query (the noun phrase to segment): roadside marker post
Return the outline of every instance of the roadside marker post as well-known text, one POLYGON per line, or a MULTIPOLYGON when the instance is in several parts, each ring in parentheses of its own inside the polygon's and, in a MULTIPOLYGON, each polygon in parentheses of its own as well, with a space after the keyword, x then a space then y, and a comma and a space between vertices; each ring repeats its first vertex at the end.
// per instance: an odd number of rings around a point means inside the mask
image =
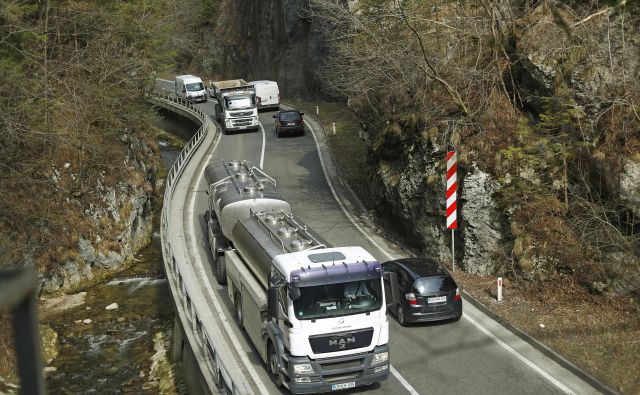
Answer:
POLYGON ((316 114, 319 115, 319 106, 316 106, 316 114))
POLYGON ((336 126, 335 122, 332 122, 333 135, 334 134, 336 134, 336 126))
POLYGON ((455 151, 449 151, 446 156, 447 166, 447 170, 446 177, 447 181, 446 198, 446 219, 447 229, 451 229, 452 270, 455 271, 455 248, 454 243, 455 229, 457 229, 457 193, 456 195, 457 187, 457 160, 455 151))
POLYGON ((502 291, 502 287, 503 283, 502 281, 502 277, 498 277, 497 282, 497 301, 500 302, 501 302, 503 298, 502 291))

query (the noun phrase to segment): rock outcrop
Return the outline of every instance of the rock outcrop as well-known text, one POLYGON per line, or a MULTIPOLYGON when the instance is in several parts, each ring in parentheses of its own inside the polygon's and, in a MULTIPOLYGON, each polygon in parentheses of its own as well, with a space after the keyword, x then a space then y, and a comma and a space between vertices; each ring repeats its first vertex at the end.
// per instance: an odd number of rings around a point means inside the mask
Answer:
POLYGON ((494 256, 502 247, 505 240, 502 228, 504 214, 498 208, 493 195, 500 187, 499 183, 489 174, 479 169, 475 163, 469 168, 462 184, 460 199, 460 211, 463 238, 464 242, 464 259, 463 263, 465 271, 476 274, 491 274, 495 273, 494 256))
POLYGON ((629 206, 634 214, 640 218, 640 163, 637 163, 630 159, 625 162, 620 178, 619 187, 621 200, 629 206))
POLYGON ((288 99, 316 96, 322 84, 317 73, 325 55, 325 46, 323 37, 310 20, 305 17, 305 10, 309 7, 308 0, 227 0, 220 3, 212 38, 207 41, 205 73, 221 79, 242 78, 249 80, 259 80, 264 79, 278 81, 282 97, 288 99))
MULTIPOLYGON (((133 258, 133 254, 148 242, 151 236, 153 216, 151 202, 155 189, 155 179, 157 156, 153 150, 140 139, 124 134, 121 141, 129 146, 127 158, 124 165, 129 168, 130 178, 110 184, 104 173, 100 176, 92 193, 86 200, 75 199, 73 202, 79 207, 85 207, 83 213, 88 222, 83 234, 81 230, 73 229, 71 233, 77 233, 76 252, 67 254, 65 259, 59 266, 41 274, 41 292, 50 293, 61 291, 71 291, 86 282, 93 280, 96 270, 111 271, 119 269, 133 258)), ((54 171, 58 183, 63 182, 63 177, 76 178, 72 172, 66 174, 60 171, 54 171)))

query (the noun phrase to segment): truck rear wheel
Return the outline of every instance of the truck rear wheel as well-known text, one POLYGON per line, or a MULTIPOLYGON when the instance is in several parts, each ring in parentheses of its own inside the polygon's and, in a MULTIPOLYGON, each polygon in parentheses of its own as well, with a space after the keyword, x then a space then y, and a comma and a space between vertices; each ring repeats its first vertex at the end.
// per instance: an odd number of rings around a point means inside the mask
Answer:
POLYGON ((225 285, 227 284, 226 273, 226 265, 225 258, 222 256, 218 256, 215 263, 215 275, 217 282, 221 285, 225 285))
POLYGON ((242 302, 242 298, 240 294, 236 292, 234 300, 235 301, 236 319, 238 324, 242 329, 243 325, 243 319, 242 302))
POLYGON ((277 367, 277 355, 275 351, 275 347, 271 341, 269 341, 267 347, 267 355, 268 361, 269 373, 276 386, 280 387, 282 384, 282 376, 277 367))

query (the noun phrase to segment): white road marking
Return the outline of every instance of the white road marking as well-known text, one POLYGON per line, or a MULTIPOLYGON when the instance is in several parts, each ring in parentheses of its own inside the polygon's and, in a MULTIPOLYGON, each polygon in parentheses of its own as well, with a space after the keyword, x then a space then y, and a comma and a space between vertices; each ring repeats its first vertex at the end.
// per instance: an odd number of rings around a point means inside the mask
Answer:
POLYGON ((468 320, 472 324, 482 332, 493 340, 518 359, 542 376, 557 387, 566 394, 574 394, 574 392, 563 384, 550 375, 511 347, 491 333, 491 332, 464 312, 463 314, 464 318, 468 320))
MULTIPOLYGON (((215 295, 211 286, 207 284, 206 288, 210 298, 213 302, 221 322, 225 328, 230 339, 233 345, 257 386, 261 394, 268 395, 269 393, 266 387, 259 377, 253 366, 249 360, 240 343, 229 323, 215 295)), ((207 277, 203 264, 200 259, 199 254, 195 253, 197 250, 195 239, 195 220, 194 216, 195 210, 195 193, 193 193, 191 199, 189 211, 187 215, 190 220, 190 229, 192 236, 190 239, 190 247, 194 253, 194 258, 197 262, 193 266, 199 273, 205 280, 207 277)), ((213 148, 205 163, 209 163, 216 150, 221 138, 219 134, 217 140, 214 144, 213 148)), ((206 166, 202 166, 197 177, 195 187, 199 186, 204 174, 204 170, 206 166)))
POLYGON ((396 378, 408 391, 411 395, 419 395, 419 394, 404 378, 391 364, 390 366, 390 370, 391 372, 396 378))
POLYGON ((266 138, 266 134, 263 125, 259 121, 259 125, 262 133, 262 147, 260 161, 260 169, 262 169, 263 168, 265 152, 266 138))
MULTIPOLYGON (((343 213, 355 227, 359 230, 362 235, 389 259, 394 259, 393 256, 384 249, 374 240, 369 236, 359 224, 357 224, 342 202, 339 198, 328 175, 322 154, 321 154, 319 145, 313 128, 309 125, 319 156, 320 162, 325 178, 335 200, 343 213)), ((420 395, 403 376, 390 364, 390 371, 394 376, 411 395, 420 395)))
POLYGON ((357 223, 353 217, 348 211, 342 202, 339 198, 331 181, 329 178, 324 161, 322 154, 320 152, 320 148, 313 128, 309 124, 309 129, 311 130, 314 141, 316 145, 319 156, 321 166, 326 180, 333 196, 335 200, 338 204, 340 208, 343 213, 349 220, 368 241, 372 244, 389 259, 394 259, 393 255, 386 251, 381 245, 368 235, 366 231, 357 223))

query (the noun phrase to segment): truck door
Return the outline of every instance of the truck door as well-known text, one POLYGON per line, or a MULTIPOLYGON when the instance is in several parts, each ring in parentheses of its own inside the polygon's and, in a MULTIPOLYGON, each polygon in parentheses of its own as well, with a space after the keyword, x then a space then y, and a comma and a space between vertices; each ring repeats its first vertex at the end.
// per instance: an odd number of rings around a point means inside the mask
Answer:
POLYGON ((289 330, 292 326, 292 325, 288 318, 288 310, 287 305, 288 301, 287 292, 287 286, 283 286, 279 288, 278 297, 279 305, 283 313, 283 319, 278 320, 278 325, 283 335, 283 338, 285 349, 289 349, 289 330))
POLYGON ((398 268, 396 264, 390 263, 386 263, 383 268, 383 273, 385 296, 387 310, 391 310, 395 312, 398 304, 399 296, 398 268))

